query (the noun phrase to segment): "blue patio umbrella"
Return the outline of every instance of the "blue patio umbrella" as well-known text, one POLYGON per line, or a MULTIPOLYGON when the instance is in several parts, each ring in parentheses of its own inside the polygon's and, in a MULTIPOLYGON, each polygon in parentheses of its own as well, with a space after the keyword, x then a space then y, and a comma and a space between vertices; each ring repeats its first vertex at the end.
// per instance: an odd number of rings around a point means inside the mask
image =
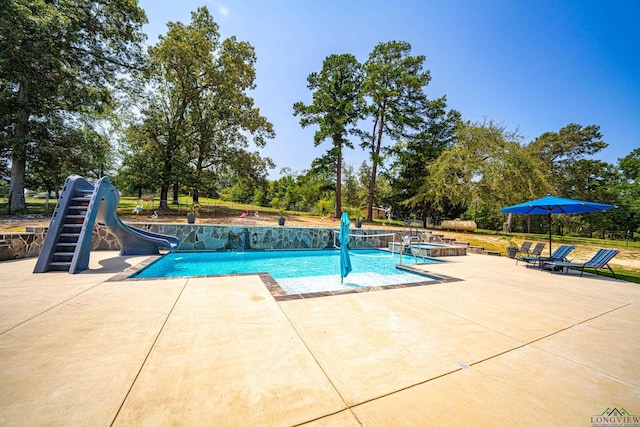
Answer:
POLYGON ((344 277, 346 277, 352 269, 349 252, 348 251, 348 246, 350 230, 350 220, 348 216, 347 212, 343 212, 341 217, 340 230, 340 266, 341 282, 343 281, 344 277))
POLYGON ((502 208, 500 211, 504 213, 540 215, 544 214, 548 216, 549 238, 549 251, 551 257, 551 245, 552 241, 551 224, 551 214, 572 214, 605 211, 615 207, 612 205, 585 201, 561 198, 550 195, 545 196, 545 197, 502 208))

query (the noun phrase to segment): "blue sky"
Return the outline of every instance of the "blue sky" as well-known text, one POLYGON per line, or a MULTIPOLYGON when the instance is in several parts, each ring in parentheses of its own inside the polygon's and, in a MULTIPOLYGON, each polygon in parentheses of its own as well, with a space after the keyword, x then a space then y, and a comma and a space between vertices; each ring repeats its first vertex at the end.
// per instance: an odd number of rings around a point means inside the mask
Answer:
MULTIPOLYGON (((480 121, 486 118, 519 132, 527 143, 546 131, 556 131, 570 123, 599 125, 604 141, 610 145, 596 157, 613 164, 640 145, 640 24, 640 0, 575 1, 493 0, 343 1, 225 0, 141 0, 140 4, 147 14, 150 23, 144 28, 152 45, 170 21, 190 22, 190 11, 204 4, 219 24, 222 37, 235 36, 252 44, 256 51, 257 88, 252 92, 257 107, 274 125, 276 136, 260 153, 272 158, 277 165, 270 178, 277 178, 281 168, 288 167, 296 171, 307 169, 313 160, 329 149, 329 140, 315 148, 313 142, 314 127, 302 129, 292 113, 292 104, 297 101, 311 103, 311 93, 306 87, 308 74, 321 69, 323 60, 330 54, 350 53, 363 63, 376 44, 392 40, 408 41, 411 45, 413 55, 426 55, 425 68, 430 70, 432 79, 426 90, 430 99, 446 95, 449 108, 459 110, 465 120, 480 121)), ((345 151, 345 159, 357 168, 367 157, 354 139, 355 150, 345 151)))

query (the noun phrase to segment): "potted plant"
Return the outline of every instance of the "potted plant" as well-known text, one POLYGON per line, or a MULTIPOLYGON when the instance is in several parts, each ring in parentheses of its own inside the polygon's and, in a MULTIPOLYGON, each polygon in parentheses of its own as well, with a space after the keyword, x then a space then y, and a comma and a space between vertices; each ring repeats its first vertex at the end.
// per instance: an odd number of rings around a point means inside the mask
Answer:
POLYGON ((195 203, 194 203, 190 205, 189 206, 187 210, 187 220, 189 224, 194 224, 198 211, 199 207, 200 208, 199 204, 195 203))
POLYGON ((279 217, 278 222, 279 226, 284 226, 286 220, 284 216, 285 210, 283 206, 280 206, 279 211, 279 217))
POLYGON ((351 214, 354 219, 355 217, 355 227, 357 228, 361 228, 362 226, 362 212, 361 208, 357 207, 351 209, 351 214))
POLYGON ((508 242, 508 246, 506 251, 509 258, 515 258, 518 251, 518 248, 513 241, 513 237, 514 236, 508 235, 501 238, 502 239, 506 239, 508 242))

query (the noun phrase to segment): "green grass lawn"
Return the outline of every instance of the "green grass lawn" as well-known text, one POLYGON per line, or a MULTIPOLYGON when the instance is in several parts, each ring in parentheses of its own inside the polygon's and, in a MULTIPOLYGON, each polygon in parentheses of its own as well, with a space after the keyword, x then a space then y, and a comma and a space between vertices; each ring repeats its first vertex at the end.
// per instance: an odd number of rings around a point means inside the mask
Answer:
MULTIPOLYGON (((198 215, 205 217, 213 217, 238 216, 247 210, 251 212, 257 210, 262 213, 267 213, 275 215, 278 213, 278 209, 253 205, 222 201, 223 200, 200 197, 198 205, 199 205, 198 215)), ((192 204, 192 198, 189 196, 180 196, 177 203, 169 202, 167 208, 160 209, 158 200, 151 202, 143 202, 143 214, 149 215, 156 211, 163 216, 184 216, 189 208, 192 204)), ((121 197, 118 209, 119 215, 128 215, 133 213, 133 208, 139 204, 139 199, 132 197, 121 197)))

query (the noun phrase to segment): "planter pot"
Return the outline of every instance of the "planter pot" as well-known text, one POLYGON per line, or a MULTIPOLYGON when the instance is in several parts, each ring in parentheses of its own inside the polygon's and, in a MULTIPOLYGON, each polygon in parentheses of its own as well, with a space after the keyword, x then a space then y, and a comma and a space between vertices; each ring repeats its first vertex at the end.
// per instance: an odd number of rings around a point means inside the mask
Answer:
POLYGON ((507 254, 509 258, 515 258, 516 254, 517 254, 518 248, 514 247, 510 247, 508 248, 507 249, 507 254))
POLYGON ((193 214, 187 214, 186 216, 189 224, 194 224, 195 222, 196 216, 193 214))
POLYGON ((279 227, 280 226, 284 226, 285 224, 285 219, 284 217, 280 217, 278 220, 279 227))
POLYGON ((361 228, 362 226, 362 221, 356 221, 355 223, 355 227, 357 228, 361 228))

